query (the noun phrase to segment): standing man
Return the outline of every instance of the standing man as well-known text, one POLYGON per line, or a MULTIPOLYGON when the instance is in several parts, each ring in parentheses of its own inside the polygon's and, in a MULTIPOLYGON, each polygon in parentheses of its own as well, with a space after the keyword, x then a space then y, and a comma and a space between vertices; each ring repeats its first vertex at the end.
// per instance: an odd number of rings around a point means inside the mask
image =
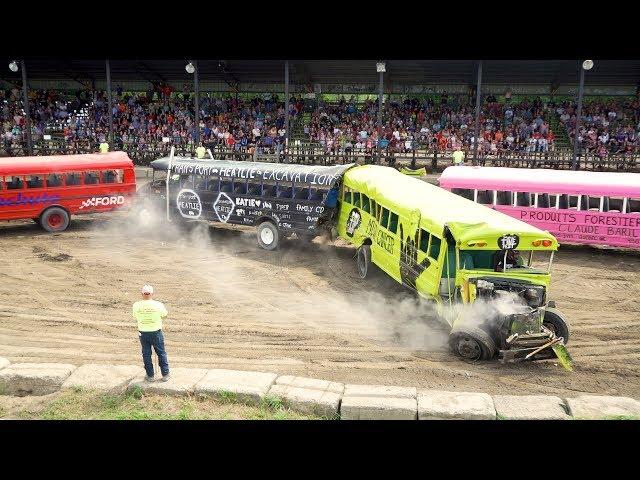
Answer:
POLYGON ((464 160, 465 155, 460 146, 459 145, 453 153, 453 164, 457 166, 462 164, 464 160))
POLYGON ((146 373, 145 381, 154 381, 154 371, 152 359, 152 345, 158 357, 159 365, 162 375, 161 381, 167 381, 169 378, 169 366, 164 345, 164 339, 162 331, 162 320, 168 313, 164 305, 160 302, 152 300, 153 288, 150 284, 142 286, 142 300, 138 301, 133 304, 133 316, 137 321, 144 365, 146 373))

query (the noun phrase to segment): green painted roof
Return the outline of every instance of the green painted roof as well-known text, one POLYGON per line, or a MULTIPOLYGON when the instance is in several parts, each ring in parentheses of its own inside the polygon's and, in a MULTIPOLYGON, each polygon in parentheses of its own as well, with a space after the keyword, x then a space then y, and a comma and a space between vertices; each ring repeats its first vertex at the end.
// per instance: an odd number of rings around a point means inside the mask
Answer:
MULTIPOLYGON (((365 165, 352 168, 345 172, 345 183, 374 198, 379 198, 398 214, 409 217, 411 211, 418 209, 421 215, 421 223, 431 229, 432 233, 442 234, 444 227, 448 226, 455 239, 463 244, 471 240, 483 239, 492 240, 504 234, 516 234, 527 239, 549 239, 553 241, 551 249, 557 249, 557 240, 549 233, 483 205, 474 202, 416 178, 405 175, 390 167, 365 165)), ((497 249, 492 241, 485 249, 497 249)), ((533 248, 527 242, 527 249, 533 248)), ((539 248, 544 251, 551 248, 539 248)))

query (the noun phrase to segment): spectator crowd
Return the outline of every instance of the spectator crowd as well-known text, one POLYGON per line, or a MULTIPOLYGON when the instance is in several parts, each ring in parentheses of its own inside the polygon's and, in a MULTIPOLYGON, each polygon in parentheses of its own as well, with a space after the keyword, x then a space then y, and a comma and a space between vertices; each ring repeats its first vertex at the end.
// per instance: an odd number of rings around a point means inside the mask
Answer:
MULTIPOLYGON (((289 107, 292 120, 303 117, 302 127, 307 140, 328 152, 368 151, 378 146, 397 152, 408 152, 414 149, 449 151, 470 149, 474 143, 475 115, 473 95, 449 95, 445 91, 437 98, 390 100, 383 109, 383 126, 380 133, 377 126, 378 102, 371 99, 359 104, 354 97, 309 107, 300 96, 291 96, 289 107)), ((195 133, 194 99, 186 85, 184 92, 177 92, 171 87, 157 86, 145 93, 125 93, 120 86, 113 94, 113 126, 116 144, 125 149, 133 145, 139 150, 161 148, 167 144, 194 147, 195 133)), ((545 152, 554 150, 556 136, 549 125, 554 116, 572 139, 575 130, 576 108, 572 101, 542 103, 541 99, 514 101, 508 95, 501 103, 491 94, 484 97, 479 123, 478 150, 483 155, 497 155, 503 152, 545 152)), ((200 99, 200 138, 203 143, 252 152, 255 148, 274 152, 283 148, 285 134, 285 104, 275 95, 218 98, 204 95, 200 99)), ((79 91, 69 97, 52 90, 29 90, 32 137, 35 143, 49 134, 71 144, 85 141, 95 145, 106 141, 109 129, 106 91, 79 91)), ((585 101, 579 139, 581 148, 596 154, 640 152, 640 100, 585 101)), ((23 144, 25 123, 21 90, 0 90, 0 136, 5 150, 23 144)))

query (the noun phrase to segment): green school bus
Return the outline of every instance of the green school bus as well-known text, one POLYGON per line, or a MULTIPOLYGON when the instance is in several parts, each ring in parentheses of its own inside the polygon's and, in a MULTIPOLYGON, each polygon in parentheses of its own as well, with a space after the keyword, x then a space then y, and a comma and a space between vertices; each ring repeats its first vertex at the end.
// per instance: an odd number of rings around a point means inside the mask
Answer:
POLYGON ((570 358, 564 347, 569 337, 569 324, 548 298, 551 264, 559 243, 551 234, 492 209, 466 199, 423 181, 405 175, 390 167, 363 165, 345 170, 340 193, 337 224, 338 236, 357 246, 356 265, 361 278, 366 277, 372 263, 420 296, 434 302, 440 315, 447 320, 451 328, 450 345, 454 352, 469 360, 486 360, 498 355, 502 362, 558 357, 566 368, 571 369, 570 358))

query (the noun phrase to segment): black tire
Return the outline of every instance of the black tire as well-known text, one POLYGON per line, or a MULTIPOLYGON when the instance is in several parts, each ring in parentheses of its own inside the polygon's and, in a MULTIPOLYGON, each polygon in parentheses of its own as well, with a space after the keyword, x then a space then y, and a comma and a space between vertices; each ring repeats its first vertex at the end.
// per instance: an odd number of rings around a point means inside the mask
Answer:
POLYGON ((449 344, 454 353, 466 360, 471 361, 489 360, 495 356, 497 349, 496 344, 492 337, 485 331, 477 327, 465 325, 454 330, 450 333, 449 340, 449 344))
POLYGON ((570 327, 567 321, 557 309, 553 308, 546 308, 543 322, 543 326, 555 333, 557 337, 563 337, 565 346, 568 343, 570 334, 570 327))
POLYGON ((279 245, 279 232, 277 227, 272 222, 266 221, 260 224, 257 228, 257 237, 258 243, 263 249, 268 250, 275 250, 279 245))
POLYGON ((358 272, 359 276, 364 279, 367 275, 371 262, 371 251, 369 245, 361 245, 358 249, 356 253, 356 265, 358 272))
POLYGON ((60 232, 66 230, 70 222, 69 214, 63 209, 59 207, 51 207, 44 211, 40 217, 40 224, 43 229, 49 232, 60 232))

